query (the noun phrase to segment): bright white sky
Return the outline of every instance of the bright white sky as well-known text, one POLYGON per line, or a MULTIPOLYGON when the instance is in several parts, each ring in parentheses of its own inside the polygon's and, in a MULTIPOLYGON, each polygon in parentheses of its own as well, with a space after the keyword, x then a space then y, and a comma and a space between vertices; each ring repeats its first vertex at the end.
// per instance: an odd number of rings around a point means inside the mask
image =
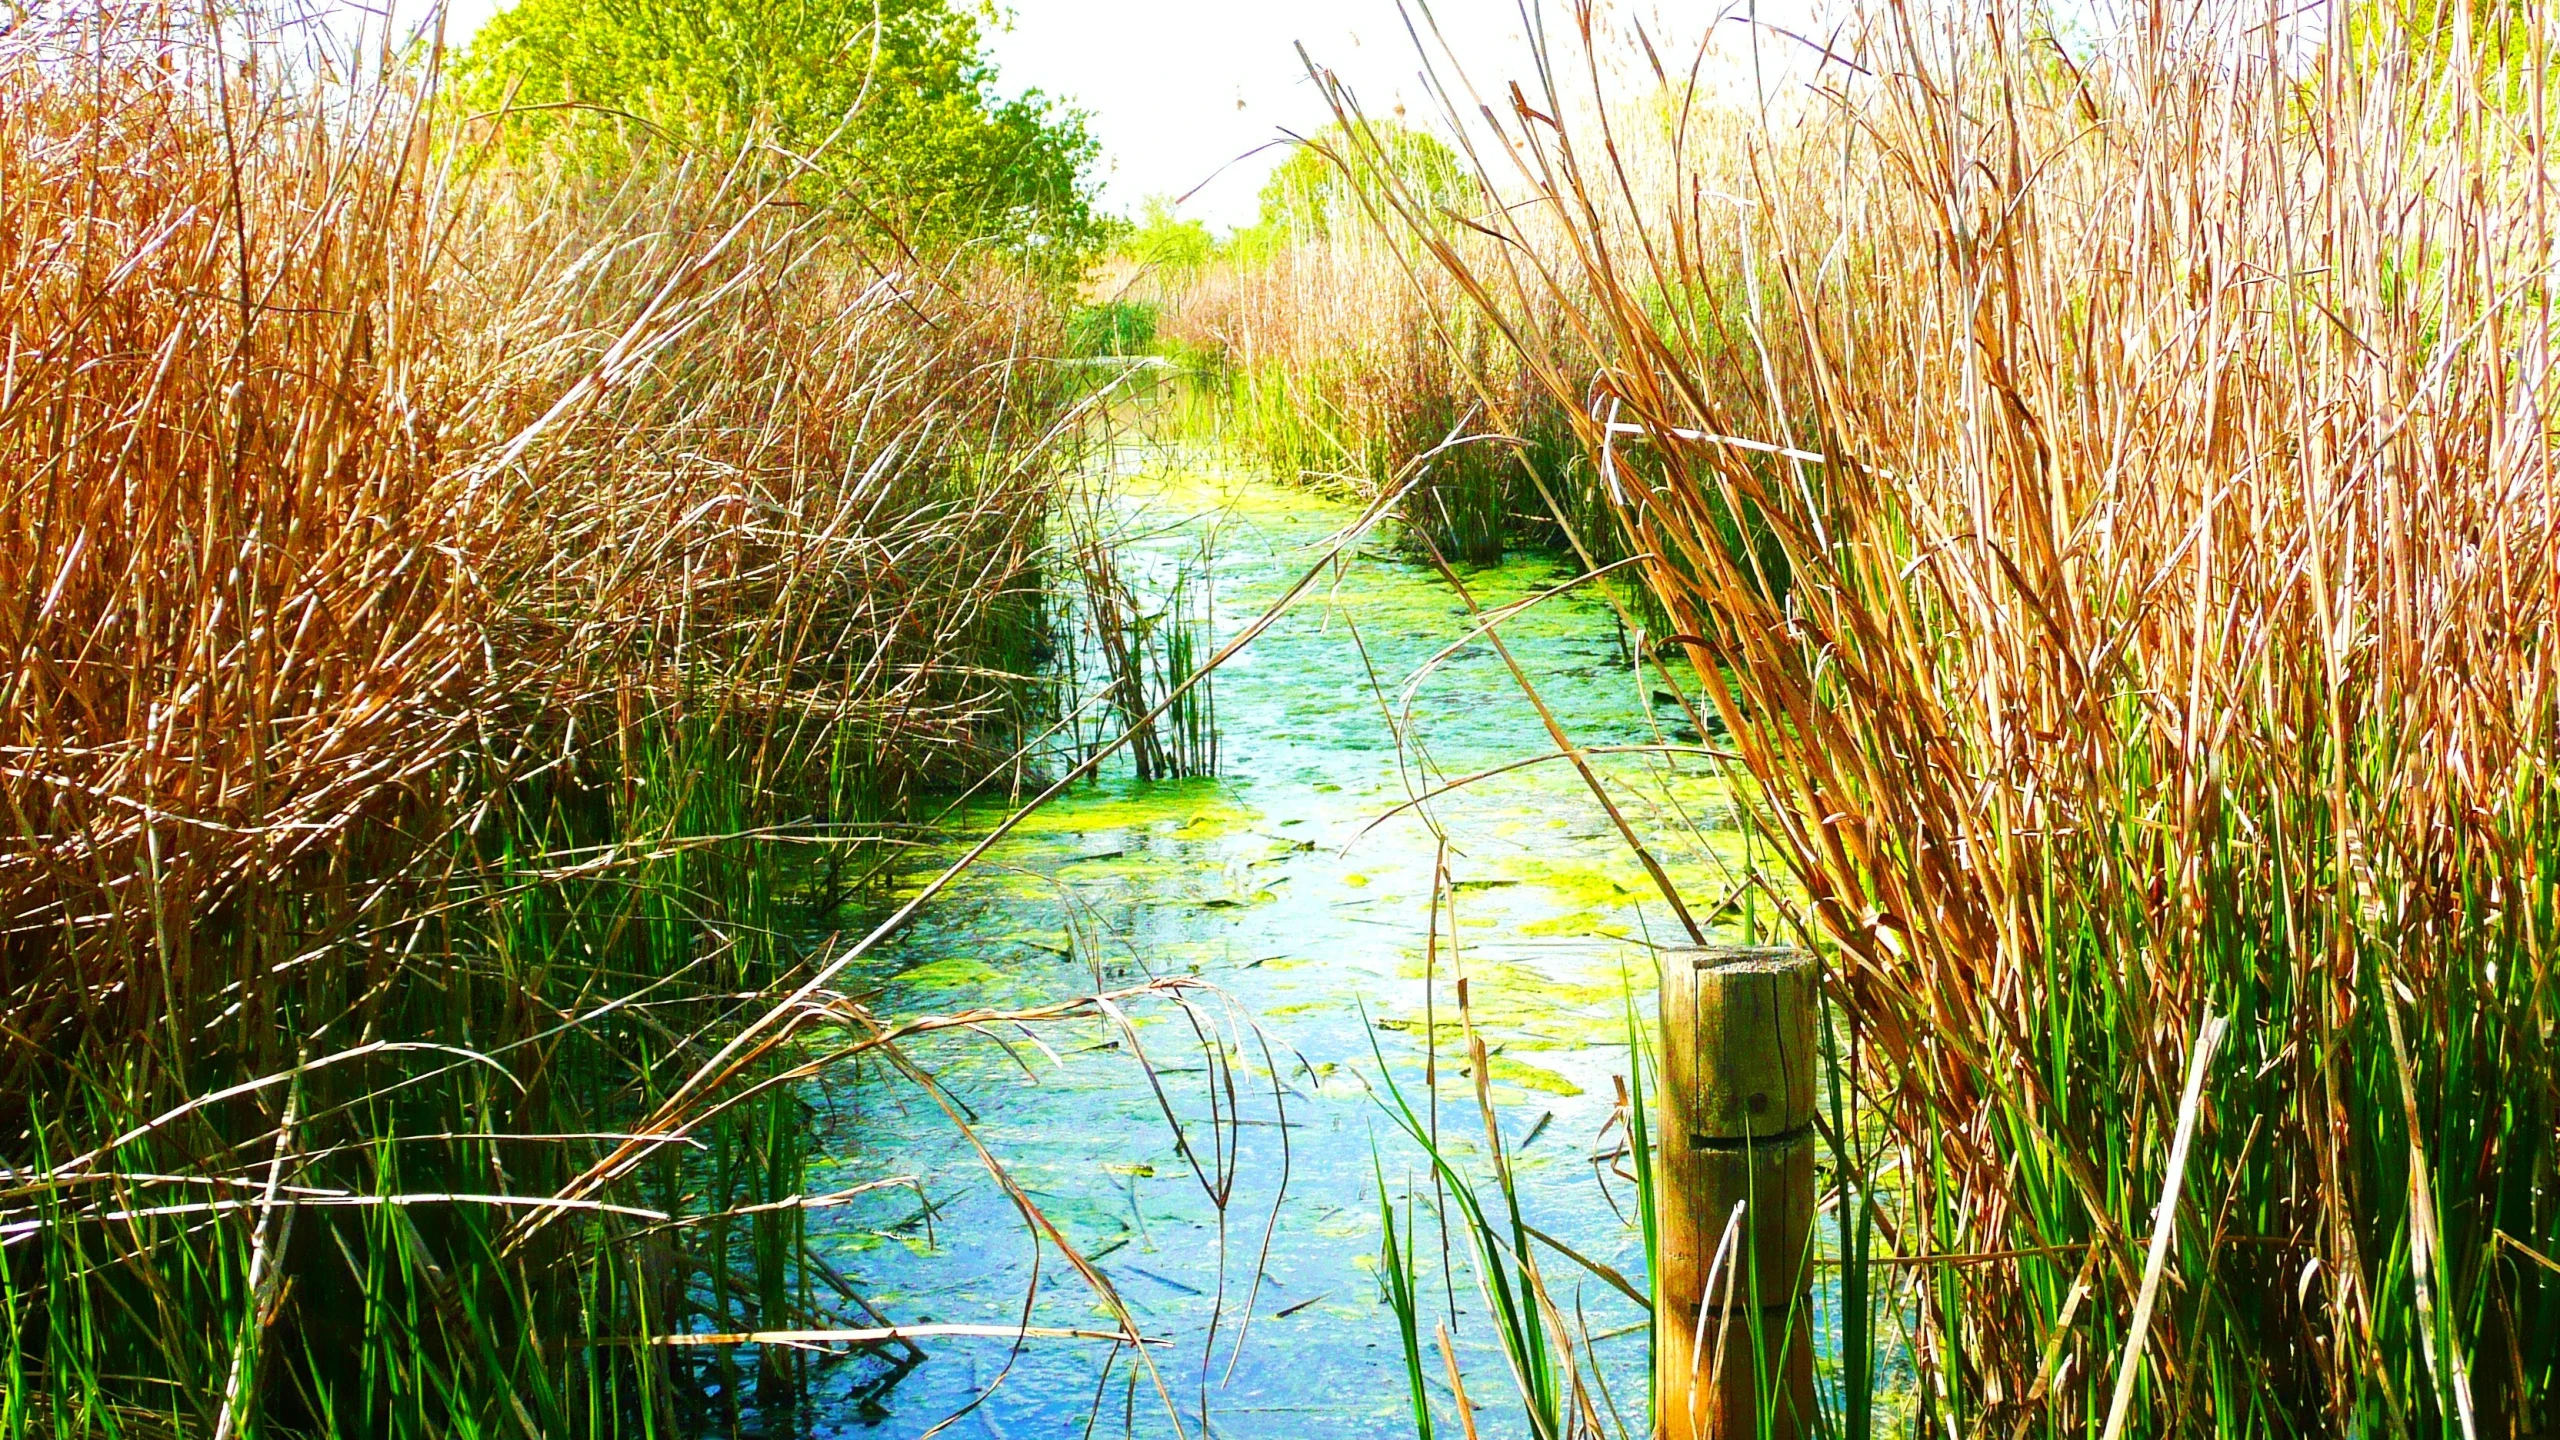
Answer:
MULTIPOLYGON (((1419 122, 1431 107, 1419 80, 1418 53, 1392 0, 1012 0, 1013 25, 993 46, 1005 89, 1036 88, 1086 109, 1105 153, 1107 205, 1129 214, 1149 195, 1178 196, 1199 189, 1183 210, 1221 229, 1251 222, 1262 178, 1286 153, 1277 148, 1237 159, 1287 131, 1308 134, 1331 119, 1295 48, 1302 42, 1313 59, 1342 75, 1371 115, 1392 114, 1401 102, 1419 122)), ((1523 70, 1524 38, 1515 0, 1441 0, 1434 10, 1451 42, 1523 70)))
MULTIPOLYGON (((1195 194, 1182 210, 1220 230, 1251 222, 1262 178, 1286 153, 1277 147, 1244 157, 1286 132, 1310 133, 1331 118, 1294 47, 1343 76, 1370 115, 1394 115, 1401 104, 1417 125, 1437 115, 1418 78, 1419 55, 1392 0, 1002 0, 1012 24, 991 38, 1002 91, 1037 89, 1085 110, 1104 151, 1105 207, 1132 215, 1147 197, 1195 194)), ((1438 0, 1433 8, 1442 33, 1488 97, 1531 73, 1519 0, 1438 0)), ((1603 9, 1618 19, 1639 18, 1671 64, 1722 11, 1708 0, 1622 0, 1603 9)), ((448 35, 458 45, 505 0, 451 0, 448 35)), ((1561 42, 1570 29, 1570 0, 1544 0, 1545 21, 1561 42)))

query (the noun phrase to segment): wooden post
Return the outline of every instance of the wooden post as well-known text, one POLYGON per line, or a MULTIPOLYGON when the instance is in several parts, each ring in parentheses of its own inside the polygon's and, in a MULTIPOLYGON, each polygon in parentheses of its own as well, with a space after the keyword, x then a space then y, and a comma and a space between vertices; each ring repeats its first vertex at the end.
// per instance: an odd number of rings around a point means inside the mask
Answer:
POLYGON ((1657 1162, 1659 1231, 1656 1290, 1656 1433, 1665 1440, 1761 1440, 1762 1399, 1769 1400, 1767 1440, 1798 1440, 1814 1431, 1811 1336, 1806 1298, 1813 1216, 1817 993, 1813 960, 1793 947, 1700 947, 1669 950, 1663 954, 1660 1014, 1663 1031, 1657 1162))

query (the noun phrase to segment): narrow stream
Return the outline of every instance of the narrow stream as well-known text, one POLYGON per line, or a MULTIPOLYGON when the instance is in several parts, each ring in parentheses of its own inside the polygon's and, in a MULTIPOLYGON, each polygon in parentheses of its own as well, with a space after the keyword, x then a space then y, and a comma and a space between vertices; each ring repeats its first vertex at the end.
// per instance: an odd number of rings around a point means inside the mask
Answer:
MULTIPOLYGON (((1417 810, 1379 819, 1437 783, 1554 752, 1538 717, 1489 645, 1467 643, 1404 697, 1408 679, 1473 626, 1457 591, 1375 538, 1215 680, 1224 761, 1214 781, 1101 780, 1037 815, 907 931, 864 980, 888 1016, 1039 1006, 1159 977, 1197 978, 1191 1012, 1232 1059, 1233 1096, 1212 1081, 1199 1028, 1167 997, 1131 1001, 1128 1033, 1104 1019, 943 1033, 913 1047, 1030 1200, 1115 1286, 1151 1345, 1152 1375, 1121 1348, 1095 1339, 934 1337, 892 1385, 870 1359, 829 1366, 815 1431, 919 1435, 985 1396, 943 1434, 1018 1437, 1137 1433, 1278 1436, 1412 1435, 1404 1356, 1379 1277, 1380 1173, 1421 1258, 1423 1335, 1450 1321, 1485 1436, 1526 1432, 1458 1230, 1447 1231, 1457 1293, 1442 1286, 1442 1236, 1427 1164, 1376 1094, 1381 1053, 1419 1112, 1428 1017, 1439 1025, 1438 1118, 1450 1152, 1481 1176, 1484 1132, 1456 1023, 1460 973, 1491 1055, 1487 1078, 1531 1223, 1644 1284, 1629 1185, 1608 1173, 1615 1077, 1626 1074, 1629 995, 1649 1015, 1653 944, 1677 938, 1667 913, 1571 766, 1534 763, 1457 790, 1427 807, 1445 835, 1458 933, 1427 957, 1437 837, 1417 810), (1402 747, 1385 717, 1410 709, 1402 747)), ((1054 1245, 1036 1245, 1022 1215, 930 1094, 874 1065, 817 1092, 813 1194, 910 1177, 809 1216, 815 1250, 885 1316, 897 1322, 1111 1330, 1115 1323, 1054 1245)), ((1146 523, 1140 561, 1171 567, 1211 543, 1220 641, 1259 615, 1355 516, 1350 507, 1242 478, 1214 451, 1130 453, 1120 503, 1146 523)), ((1604 599, 1585 585, 1528 608, 1500 632, 1564 728, 1585 746, 1695 742, 1651 678, 1640 684, 1604 599)), ((1625 811, 1695 898, 1724 893, 1739 856, 1704 759, 1621 753, 1600 760, 1625 811)), ((1559 1256, 1540 1255, 1554 1293, 1594 1334, 1629 1430, 1643 1434, 1642 1311, 1610 1285, 1559 1256)), ((1505 606, 1573 578, 1552 559, 1527 557, 1462 577, 1479 606, 1505 606)), ((1441 1424, 1453 1425, 1454 1405, 1435 1354, 1427 1367, 1441 1424)), ((954 835, 979 835, 1003 813, 990 806, 953 824, 954 835)))

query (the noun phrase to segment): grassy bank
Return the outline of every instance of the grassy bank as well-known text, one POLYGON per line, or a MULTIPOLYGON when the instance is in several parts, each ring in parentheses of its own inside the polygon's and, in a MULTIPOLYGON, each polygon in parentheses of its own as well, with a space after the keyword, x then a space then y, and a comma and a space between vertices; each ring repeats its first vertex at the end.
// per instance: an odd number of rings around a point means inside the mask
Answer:
MULTIPOLYGON (((2550 16, 2366 7, 2325 27, 2196 7, 2105 42, 2059 40, 2050 16, 1897 5, 1853 17, 1825 52, 1770 36, 1771 108, 1741 113, 1709 95, 1522 90, 1498 115, 1451 117, 1478 137, 1512 253, 1554 262, 1490 268, 1441 252, 1491 315, 1558 306, 1571 325, 1510 336, 1620 486, 1615 514, 1745 761, 1751 823, 1785 864, 1793 923, 1822 956, 1846 1043, 1847 1112, 1829 1115, 1834 1255, 1877 1257, 1823 1322, 1840 1347, 1824 1405, 1837 1434, 1867 1434, 1878 1338, 1906 1328, 1923 1430, 1956 1433, 2536 1434, 2560 1374, 2560 1189, 2554 1186, 2555 685, 2550 631, 2560 553, 2548 418, 2550 195, 2541 167, 2550 16)), ((1560 51, 1537 74, 1600 74, 1560 51)), ((1601 60, 1640 43, 1600 25, 1601 60)))
POLYGON ((12 837, 0 859, 0 1165, 0 1429, 57 1434, 613 1432, 790 1403, 795 1370, 631 1344, 677 1328, 784 1329, 863 1313, 796 1244, 806 1124, 787 1088, 741 1096, 787 1049, 698 1101, 721 1111, 567 1207, 546 1200, 672 1090, 825 939, 854 878, 892 847, 910 794, 987 771, 1014 748, 1049 623, 1041 590, 1061 388, 1027 359, 1058 348, 1054 295, 991 258, 919 256, 798 197, 789 155, 653 145, 517 147, 435 95, 436 67, 321 56, 305 32, 114 11, 63 26, 29 19, 0 40, 0 582, 11 670, 0 696, 0 781, 12 837))

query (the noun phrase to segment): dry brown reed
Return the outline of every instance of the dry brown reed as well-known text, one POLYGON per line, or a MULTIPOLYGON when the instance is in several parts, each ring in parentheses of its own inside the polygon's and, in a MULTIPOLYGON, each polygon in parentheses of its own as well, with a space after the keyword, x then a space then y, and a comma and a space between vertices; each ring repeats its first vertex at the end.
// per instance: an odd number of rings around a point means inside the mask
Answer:
POLYGON ((1407 277, 1405 260, 1388 241, 1362 230, 1339 237, 1303 235, 1278 241, 1264 253, 1215 260, 1174 299, 1160 333, 1195 353, 1219 356, 1232 366, 1247 416, 1273 410, 1295 418, 1295 426, 1245 427, 1244 437, 1266 461, 1296 482, 1365 496, 1375 493, 1407 460, 1439 439, 1448 425, 1432 428, 1427 410, 1466 395, 1465 381, 1439 342, 1431 308, 1407 277))
POLYGON ((462 717, 490 698, 477 625, 488 586, 466 538, 482 528, 447 495, 431 353, 417 332, 433 323, 423 143, 410 115, 386 108, 340 120, 234 89, 172 33, 123 34, 12 35, 0 109, 0 301, 8 334, 6 395, 0 398, 0 590, 7 592, 6 790, 12 841, 0 863, 10 954, 158 956, 167 980, 111 962, 77 981, 13 963, 14 1009, 39 1045, 82 1010, 109 1028, 138 1032, 190 978, 184 944, 209 907, 307 856, 351 848, 383 799, 423 779, 462 743, 462 717))
MULTIPOLYGON (((513 1413, 558 1434, 575 1403, 596 1427, 655 1414, 665 1392, 563 1344, 579 1331, 629 1325, 652 1280, 578 1268, 588 1230, 502 1274, 484 1240, 657 1097, 661 1060, 719 1039, 728 1009, 792 964, 777 896, 805 883, 809 862, 749 848, 787 826, 806 856, 874 834, 912 785, 975 772, 1010 750, 1047 624, 1039 591, 1062 389, 1032 360, 1057 348, 1055 297, 990 260, 902 252, 793 195, 797 160, 763 144, 726 157, 634 144, 528 156, 491 143, 504 117, 461 117, 436 99, 434 64, 332 70, 306 36, 249 13, 133 8, 21 15, 0 42, 0 638, 0 783, 10 834, 0 853, 0 1256, 11 1422, 238 1433, 265 1404, 294 1424, 440 1433, 513 1413), (392 1204, 292 1225, 296 1196, 361 1204, 392 1204)), ((796 1324, 786 1232, 759 1218, 749 1280, 732 1283, 727 1237, 687 1262, 715 1275, 720 1317, 796 1324)), ((769 1104, 718 1138, 723 1186, 796 1184, 795 1125, 769 1104)))
POLYGON ((1775 843, 1855 1056, 1846 1132, 1834 1135, 1841 1254, 1870 1226, 1893 1256, 1871 1310, 1843 1287, 1835 1420, 1865 1435, 1878 1330, 1907 1324, 1923 1429, 1953 1433, 2537 1433, 2560 1373, 2554 982, 2560 517, 2550 422, 2552 191, 2544 162, 2552 16, 2540 5, 2298 12, 2168 4, 2136 8, 2120 37, 2065 45, 2044 11, 1893 3, 1845 14, 1825 56, 1787 34, 1763 37, 1783 100, 1736 108, 1655 69, 1649 86, 1605 84, 1610 21, 1578 6, 1580 50, 1537 57, 1548 80, 1467 121, 1509 245, 1499 266, 1445 245, 1438 258, 1490 314, 1554 303, 1570 317, 1563 341, 1518 330, 1522 359, 1568 409, 1747 769, 1750 824, 1775 843), (2190 1061, 2206 1076, 2183 1184, 2169 1159, 2190 1061), (2169 1236, 2146 1284, 2145 1240, 2169 1236))
MULTIPOLYGON (((1560 473, 1576 459, 1549 397, 1530 381, 1499 337, 1499 323, 1467 308, 1463 292, 1407 240, 1355 213, 1320 231, 1267 220, 1168 295, 1158 333, 1180 353, 1209 362, 1224 436, 1282 481, 1368 500, 1391 486, 1421 456, 1457 433, 1508 435, 1522 445, 1460 451, 1410 494, 1406 515, 1448 555, 1474 562, 1498 561, 1506 543, 1543 530, 1545 515, 1520 460, 1560 473)), ((1331 167, 1352 158, 1330 133, 1307 142, 1331 167)), ((1430 218, 1446 243, 1480 254, 1444 212, 1430 218)), ((1513 323, 1553 323, 1554 308, 1542 303, 1536 315, 1513 323)))
POLYGON ((1049 339, 1037 293, 976 276, 962 305, 949 275, 881 270, 820 218, 774 203, 775 176, 694 157, 642 176, 474 173, 408 78, 347 96, 219 72, 202 36, 109 25, 92 34, 16 38, 6 52, 0 283, 10 365, 0 408, 0 591, 9 592, 6 791, 14 837, 0 867, 11 954, 118 957, 73 985, 20 997, 36 1011, 128 1031, 197 995, 185 937, 257 886, 315 866, 345 881, 416 843, 419 807, 446 817, 493 773, 458 761, 605 756, 688 705, 753 721, 763 785, 856 722, 888 771, 951 763, 997 707, 1005 683, 939 666, 1031 572, 1043 476, 1015 460, 1054 410, 1012 378, 1011 362, 1049 339), (169 974, 126 972, 149 955, 169 974))

